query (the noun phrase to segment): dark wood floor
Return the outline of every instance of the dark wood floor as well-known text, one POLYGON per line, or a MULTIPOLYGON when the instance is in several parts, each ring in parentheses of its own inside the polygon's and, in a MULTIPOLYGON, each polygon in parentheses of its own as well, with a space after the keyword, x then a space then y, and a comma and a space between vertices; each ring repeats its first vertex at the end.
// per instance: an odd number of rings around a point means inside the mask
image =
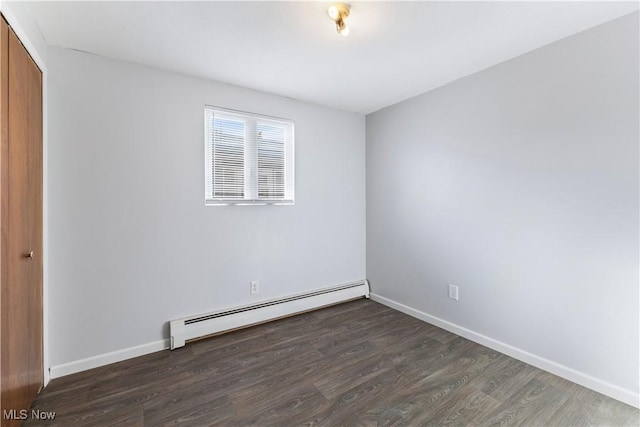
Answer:
POLYGON ((164 351, 53 380, 34 403, 33 410, 57 412, 55 421, 28 420, 25 425, 99 426, 220 425, 248 426, 331 425, 423 425, 632 426, 640 425, 638 410, 487 348, 369 300, 359 300, 196 342, 174 351, 164 351))

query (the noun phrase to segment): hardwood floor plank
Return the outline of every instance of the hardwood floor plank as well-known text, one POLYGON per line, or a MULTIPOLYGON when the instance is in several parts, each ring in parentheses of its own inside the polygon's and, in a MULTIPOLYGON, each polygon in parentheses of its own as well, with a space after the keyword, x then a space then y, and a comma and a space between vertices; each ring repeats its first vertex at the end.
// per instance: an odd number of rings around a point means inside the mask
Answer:
POLYGON ((349 324, 344 332, 335 335, 330 339, 317 344, 318 350, 325 354, 329 355, 339 352, 355 343, 369 342, 372 337, 384 334, 387 329, 390 321, 391 323, 398 314, 390 312, 381 317, 376 317, 368 319, 363 319, 359 321, 349 320, 349 324), (377 323, 379 323, 378 327, 371 327, 377 323), (384 325, 381 329, 379 326, 384 325))
POLYGON ((43 390, 38 397, 39 403, 38 410, 49 411, 59 407, 66 408, 75 405, 82 406, 86 404, 88 392, 90 386, 84 382, 79 382, 77 383, 71 383, 66 386, 52 386, 50 385, 43 390))
POLYGON ((542 425, 547 425, 550 419, 555 413, 568 399, 569 395, 563 392, 558 388, 539 378, 534 378, 527 383, 516 393, 500 405, 485 421, 487 425, 496 426, 515 425, 519 426, 542 425))
POLYGON ((127 407, 110 412, 107 416, 101 417, 83 425, 85 427, 116 427, 120 426, 137 427, 144 427, 144 411, 142 406, 128 406, 127 407))
POLYGON ((400 421, 397 425, 418 425, 441 426, 460 426, 477 425, 502 403, 472 386, 467 385, 454 392, 443 404, 433 408, 426 407, 410 415, 406 418, 400 421))
POLYGON ((370 338, 382 351, 389 352, 395 352, 400 350, 417 340, 431 342, 432 346, 438 345, 441 343, 426 335, 424 326, 420 324, 421 322, 416 323, 412 322, 408 324, 402 322, 403 318, 396 321, 397 326, 388 325, 378 333, 370 338))
MULTIPOLYGON (((468 350, 473 348, 474 343, 462 338, 458 338, 445 344, 440 344, 429 348, 429 351, 424 351, 425 341, 418 342, 412 347, 401 353, 395 353, 392 358, 397 370, 403 373, 408 377, 413 378, 422 378, 431 375, 444 367, 468 350)), ((431 345, 427 342, 426 345, 431 345)))
POLYGON ((392 370, 388 370, 345 391, 341 394, 329 400, 329 405, 310 418, 304 420, 302 424, 309 426, 331 426, 342 425, 346 426, 361 425, 377 425, 377 419, 361 420, 357 418, 358 414, 365 412, 366 408, 371 406, 376 402, 382 401, 387 398, 389 394, 396 393, 410 383, 405 377, 392 370))
MULTIPOLYGON (((392 363, 402 371, 408 370, 413 366, 418 366, 413 363, 425 357, 431 357, 431 362, 424 362, 429 363, 443 357, 454 349, 456 345, 446 344, 442 344, 430 338, 426 338, 421 336, 415 336, 412 338, 405 338, 398 340, 393 339, 389 341, 388 337, 379 337, 383 340, 377 339, 372 340, 376 345, 384 354, 388 355, 392 363)), ((459 341, 460 344, 464 344, 464 341, 459 341)))
POLYGON ((429 327, 425 329, 425 335, 441 343, 445 344, 450 342, 460 337, 459 336, 440 328, 433 325, 429 325, 429 327))
MULTIPOLYGON (((284 367, 279 370, 275 370, 259 376, 259 380, 248 383, 239 383, 232 385, 222 385, 222 389, 226 391, 231 400, 237 407, 244 408, 251 408, 253 402, 260 401, 271 398, 274 392, 282 388, 293 387, 299 385, 312 386, 312 378, 318 377, 330 366, 330 362, 324 358, 319 359, 301 360, 298 363, 289 363, 289 367, 284 367)), ((219 383, 214 383, 216 387, 221 386, 219 383)))
POLYGON ((160 403, 156 402, 149 406, 144 408, 144 425, 156 426, 165 425, 199 426, 208 425, 213 420, 220 423, 230 420, 234 417, 235 412, 227 396, 220 397, 213 399, 209 399, 206 394, 197 396, 190 395, 183 399, 182 397, 160 403), (188 400, 188 404, 183 404, 188 400))
MULTIPOLYGON (((572 391, 567 400, 549 420, 549 425, 564 425, 571 426, 575 425, 584 426, 603 426, 607 425, 622 426, 640 426, 640 415, 638 410, 620 402, 611 399, 601 394, 570 382, 572 391)), ((558 380, 566 381, 545 372, 542 372, 538 377, 557 386, 558 380)))
POLYGON ((413 383, 395 399, 403 405, 407 402, 413 402, 412 407, 406 407, 402 419, 390 424, 411 425, 421 425, 429 415, 440 408, 445 408, 450 405, 457 392, 467 386, 471 380, 478 376, 501 355, 490 349, 471 343, 470 348, 460 355, 452 359, 440 369, 420 379, 415 379, 413 383))
POLYGON ((296 425, 308 416, 308 412, 317 410, 326 406, 328 402, 317 389, 311 385, 303 384, 297 387, 290 388, 285 385, 279 388, 270 390, 269 395, 262 395, 248 406, 234 402, 234 407, 238 414, 233 423, 240 425, 276 426, 281 425, 296 425))
MULTIPOLYGON (((70 408, 66 407, 55 407, 55 416, 54 420, 48 421, 37 420, 32 418, 25 421, 23 426, 98 426, 118 424, 118 420, 122 418, 122 414, 126 414, 126 418, 133 424, 142 419, 142 413, 132 405, 116 402, 103 402, 96 404, 86 401, 84 405, 75 406, 70 408), (135 416, 135 419, 130 418, 135 416)), ((40 407, 34 408, 35 404, 32 409, 40 410, 40 407)))
POLYGON ((361 299, 336 305, 316 311, 310 312, 311 315, 323 322, 339 318, 338 321, 341 322, 347 319, 363 315, 367 317, 383 313, 394 312, 395 310, 381 304, 370 304, 366 305, 362 303, 370 302, 370 300, 363 300, 361 299))
POLYGON ((382 355, 377 355, 361 361, 355 366, 346 366, 338 365, 339 369, 333 370, 333 372, 324 372, 321 378, 313 382, 314 385, 328 400, 335 397, 354 387, 391 370, 395 371, 387 360, 382 355))
POLYGON ((527 364, 507 356, 501 355, 500 359, 472 382, 478 389, 500 401, 505 401, 514 394, 526 383, 532 379, 542 371, 527 364))

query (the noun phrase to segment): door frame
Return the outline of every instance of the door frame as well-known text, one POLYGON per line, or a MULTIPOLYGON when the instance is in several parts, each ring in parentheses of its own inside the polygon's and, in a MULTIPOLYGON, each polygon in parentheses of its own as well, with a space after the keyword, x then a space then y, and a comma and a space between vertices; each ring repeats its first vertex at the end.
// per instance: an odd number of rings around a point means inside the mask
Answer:
MULTIPOLYGON (((42 107, 43 119, 42 128, 43 132, 42 151, 42 160, 43 194, 42 205, 43 235, 42 246, 43 256, 42 289, 43 347, 43 387, 47 385, 50 380, 49 343, 49 321, 48 299, 49 292, 48 257, 48 182, 47 178, 48 172, 48 107, 48 74, 45 61, 42 55, 46 55, 46 52, 39 52, 36 46, 36 41, 31 38, 25 28, 28 24, 22 25, 16 14, 7 3, 0 0, 0 11, 42 73, 42 107)), ((43 49, 47 50, 43 38, 42 41, 43 49)), ((33 20, 33 28, 37 28, 33 20)), ((32 19, 29 15, 26 19, 32 19)))

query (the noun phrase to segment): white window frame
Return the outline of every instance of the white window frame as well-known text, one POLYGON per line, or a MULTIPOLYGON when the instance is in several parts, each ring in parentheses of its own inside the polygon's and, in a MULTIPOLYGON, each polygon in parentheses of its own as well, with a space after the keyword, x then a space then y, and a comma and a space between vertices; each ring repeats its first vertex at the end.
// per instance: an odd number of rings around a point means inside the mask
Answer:
POLYGON ((295 126, 292 120, 205 105, 204 115, 205 169, 205 205, 210 206, 233 205, 294 205, 295 175, 294 164, 295 126), (244 188, 243 197, 216 197, 215 150, 213 117, 242 121, 244 125, 244 188), (258 132, 257 128, 258 124, 284 129, 284 161, 283 172, 284 190, 283 197, 260 197, 259 191, 258 132))

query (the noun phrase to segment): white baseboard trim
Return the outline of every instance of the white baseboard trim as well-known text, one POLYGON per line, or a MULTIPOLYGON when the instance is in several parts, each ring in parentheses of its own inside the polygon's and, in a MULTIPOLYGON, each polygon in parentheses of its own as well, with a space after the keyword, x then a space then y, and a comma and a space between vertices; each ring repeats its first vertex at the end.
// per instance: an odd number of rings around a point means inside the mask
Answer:
POLYGON ((63 364, 50 367, 50 378, 53 379, 102 366, 141 356, 152 353, 168 349, 170 343, 168 339, 164 339, 158 341, 94 356, 87 358, 63 364))
POLYGON ((640 409, 640 394, 620 387, 544 358, 497 340, 450 322, 371 292, 370 296, 372 300, 446 330, 497 351, 568 380, 640 409))

